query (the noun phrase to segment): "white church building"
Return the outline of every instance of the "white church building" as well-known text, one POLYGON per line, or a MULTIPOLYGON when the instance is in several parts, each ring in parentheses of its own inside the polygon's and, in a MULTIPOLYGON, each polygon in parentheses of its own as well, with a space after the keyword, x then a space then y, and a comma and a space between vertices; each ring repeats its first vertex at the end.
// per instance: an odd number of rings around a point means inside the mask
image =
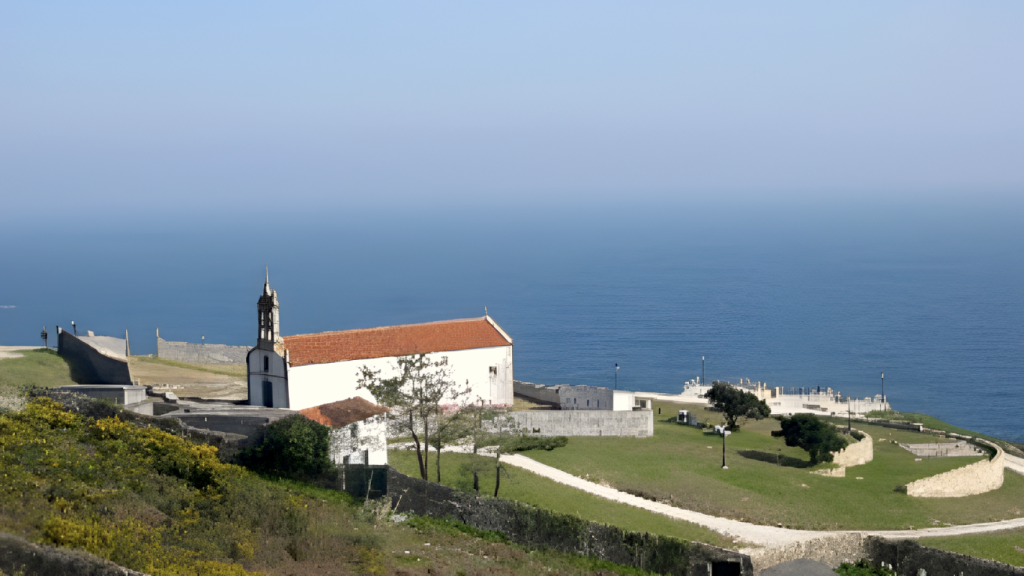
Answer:
POLYGON ((258 302, 259 334, 257 345, 247 355, 249 404, 299 410, 357 397, 376 403, 376 399, 366 390, 357 388, 360 369, 364 366, 379 371, 382 378, 396 374, 397 359, 402 356, 425 354, 430 361, 447 357, 452 380, 458 384, 468 383, 471 390, 467 400, 495 405, 511 405, 513 401, 513 344, 507 333, 490 316, 426 323, 286 336, 280 336, 278 293, 270 287, 268 277, 258 302))

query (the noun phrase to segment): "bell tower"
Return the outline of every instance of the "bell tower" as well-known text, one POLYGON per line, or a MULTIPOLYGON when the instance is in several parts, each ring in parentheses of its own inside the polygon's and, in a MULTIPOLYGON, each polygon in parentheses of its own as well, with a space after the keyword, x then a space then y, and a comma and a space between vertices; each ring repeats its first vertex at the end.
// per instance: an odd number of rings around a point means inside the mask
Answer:
POLYGON ((280 335, 279 318, 279 304, 277 294, 269 285, 269 270, 268 268, 263 292, 257 303, 259 332, 257 348, 264 350, 272 350, 283 355, 283 340, 280 335))

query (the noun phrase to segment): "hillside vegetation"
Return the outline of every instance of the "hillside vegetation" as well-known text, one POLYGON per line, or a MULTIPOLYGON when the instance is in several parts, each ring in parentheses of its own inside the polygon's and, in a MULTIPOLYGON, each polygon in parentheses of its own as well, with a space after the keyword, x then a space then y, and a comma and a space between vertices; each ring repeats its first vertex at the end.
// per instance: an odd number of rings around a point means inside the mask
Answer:
POLYGON ((0 413, 0 529, 40 543, 82 549, 127 567, 157 576, 269 574, 512 574, 527 573, 584 574, 603 573, 643 574, 637 570, 573 555, 529 551, 505 543, 500 534, 482 533, 452 522, 416 519, 400 526, 389 521, 385 508, 353 501, 348 495, 298 482, 264 478, 237 466, 220 462, 215 447, 190 442, 155 428, 140 427, 116 417, 93 419, 65 410, 61 404, 48 398, 34 398, 21 411, 0 413))

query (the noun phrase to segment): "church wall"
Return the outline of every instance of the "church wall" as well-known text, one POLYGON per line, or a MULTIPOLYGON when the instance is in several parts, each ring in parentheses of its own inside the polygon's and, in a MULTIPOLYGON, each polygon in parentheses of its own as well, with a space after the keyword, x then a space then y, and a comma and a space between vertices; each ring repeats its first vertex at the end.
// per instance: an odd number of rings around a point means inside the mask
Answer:
MULTIPOLYGON (((359 369, 364 366, 374 370, 381 370, 381 377, 389 377, 396 372, 397 358, 391 357, 291 367, 289 374, 290 409, 298 410, 359 396, 376 404, 376 399, 365 390, 357 390, 359 369)), ((492 404, 512 405, 513 385, 512 346, 501 346, 488 348, 443 352, 428 354, 428 359, 437 360, 447 356, 452 379, 462 387, 468 381, 472 390, 467 401, 475 401, 479 398, 492 404), (492 366, 497 368, 497 375, 490 372, 492 366)))

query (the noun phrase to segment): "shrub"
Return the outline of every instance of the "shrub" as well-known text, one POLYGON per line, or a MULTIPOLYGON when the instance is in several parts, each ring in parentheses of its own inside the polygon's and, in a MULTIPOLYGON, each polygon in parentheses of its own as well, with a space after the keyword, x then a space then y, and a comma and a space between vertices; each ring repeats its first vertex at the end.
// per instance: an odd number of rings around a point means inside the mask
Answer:
POLYGON ((310 522, 305 498, 295 497, 237 466, 219 462, 216 448, 192 443, 157 429, 140 427, 117 418, 92 419, 65 410, 61 404, 49 398, 33 398, 22 412, 0 415, 0 529, 54 545, 84 549, 121 565, 157 576, 199 575, 210 576, 234 576, 248 573, 234 561, 259 556, 265 560, 276 553, 270 545, 303 537, 310 522))
POLYGON ((823 462, 831 462, 833 458, 832 452, 843 449, 847 444, 846 439, 841 436, 835 427, 812 414, 797 414, 791 417, 781 419, 781 431, 772 432, 772 436, 783 436, 787 446, 800 447, 809 453, 812 465, 823 462))
POLYGON ((329 457, 329 439, 330 429, 301 415, 293 415, 268 425, 262 444, 239 452, 238 461, 246 467, 262 473, 295 479, 314 478, 321 476, 333 467, 329 457))
POLYGON ((508 451, 524 451, 538 449, 542 449, 548 451, 566 446, 568 442, 567 436, 544 437, 536 436, 517 436, 506 442, 504 449, 508 451))
POLYGON ((897 572, 885 567, 879 567, 873 566, 865 560, 861 559, 854 564, 842 563, 839 568, 835 569, 836 573, 842 576, 898 576, 897 572))

